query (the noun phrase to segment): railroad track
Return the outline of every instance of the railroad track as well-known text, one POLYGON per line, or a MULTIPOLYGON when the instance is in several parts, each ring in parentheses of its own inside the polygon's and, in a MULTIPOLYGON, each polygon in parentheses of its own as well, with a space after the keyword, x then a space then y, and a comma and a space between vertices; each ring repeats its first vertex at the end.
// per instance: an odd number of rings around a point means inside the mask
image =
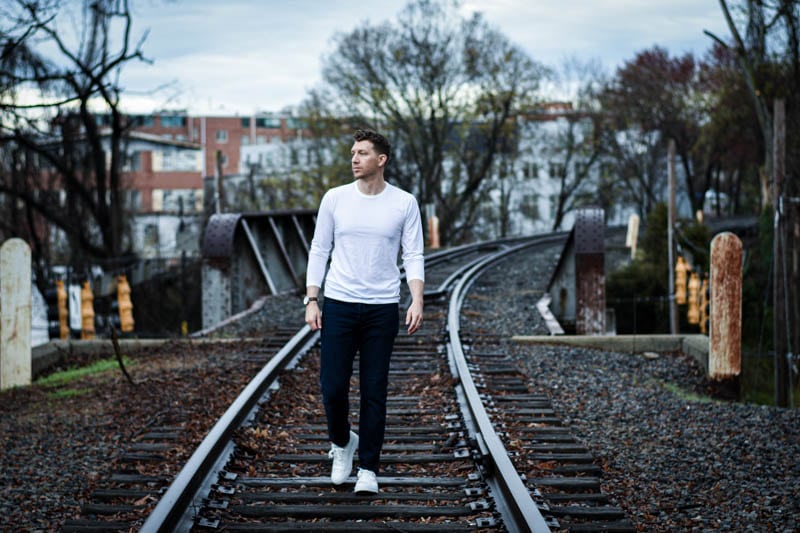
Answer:
MULTIPOLYGON (((379 478, 382 493, 368 497, 352 494, 352 480, 337 488, 330 483, 325 420, 318 392, 317 335, 305 326, 276 352, 265 347, 252 354, 253 359, 269 360, 215 426, 172 483, 142 527, 142 531, 207 530, 252 531, 460 531, 634 530, 619 509, 608 506, 599 490, 598 471, 590 454, 561 426, 545 392, 531 391, 525 377, 503 353, 490 353, 473 342, 462 346, 461 338, 472 339, 470 332, 460 331, 459 314, 464 295, 481 271, 502 255, 530 247, 551 245, 564 239, 561 234, 518 242, 512 241, 457 249, 427 257, 426 321, 423 329, 410 338, 401 329, 392 358, 386 439, 379 478), (548 472, 552 475, 529 476, 529 472, 548 472)), ((64 531, 99 530, 100 524, 85 520, 65 524, 64 531)), ((357 370, 351 405, 358 406, 357 370)), ((155 487, 165 480, 149 480, 155 487)), ((117 491, 108 498, 122 497, 117 491)))
MULTIPOLYGON (((469 331, 455 322, 461 313, 460 302, 451 300, 451 329, 459 329, 466 362, 489 418, 498 431, 516 471, 522 473, 525 487, 534 498, 551 528, 566 531, 610 531, 629 532, 638 531, 622 508, 612 504, 609 495, 602 492, 602 470, 586 445, 574 436, 554 410, 548 391, 536 390, 532 387, 530 377, 517 359, 508 356, 496 335, 469 331)), ((456 292, 466 296, 465 289, 474 283, 498 284, 506 282, 502 266, 485 279, 474 276, 465 276, 456 292)), ((484 272, 488 264, 474 269, 484 272)))

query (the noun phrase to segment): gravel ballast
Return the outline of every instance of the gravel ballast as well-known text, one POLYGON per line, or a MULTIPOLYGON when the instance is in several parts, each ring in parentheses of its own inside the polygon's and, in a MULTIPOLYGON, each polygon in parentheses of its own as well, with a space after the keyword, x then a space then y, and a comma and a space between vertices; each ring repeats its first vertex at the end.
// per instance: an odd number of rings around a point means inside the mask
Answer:
MULTIPOLYGON (((558 414, 589 447, 604 470, 603 488, 642 531, 795 531, 800 529, 800 411, 713 400, 707 396, 708 385, 697 362, 683 354, 663 354, 651 359, 639 353, 618 353, 556 345, 538 346, 512 343, 512 335, 547 335, 535 307, 554 266, 559 246, 545 252, 517 255, 485 273, 473 287, 462 318, 462 329, 497 334, 475 340, 515 354, 528 367, 534 389, 550 394, 558 414)), ((212 424, 253 374, 236 364, 235 354, 246 354, 248 346, 193 347, 177 344, 136 356, 137 363, 128 369, 140 385, 132 388, 118 370, 79 379, 61 388, 36 386, 0 393, 0 511, 9 530, 57 531, 65 519, 77 517, 88 495, 114 468, 116 459, 138 433, 152 425, 197 422, 185 436, 186 454, 208 428, 199 423, 212 424), (75 390, 74 396, 57 394, 62 388, 75 390)), ((210 335, 230 339, 263 336, 269 327, 301 327, 302 307, 296 294, 270 298, 259 311, 210 335)), ((165 472, 175 473, 177 466, 164 465, 165 472)))
MULTIPOLYGON (((577 437, 585 441, 604 470, 604 490, 629 513, 630 519, 643 531, 795 531, 800 530, 800 410, 718 401, 707 396, 708 384, 696 360, 681 354, 645 355, 641 353, 619 353, 557 345, 534 346, 500 340, 494 348, 507 350, 521 359, 529 369, 534 388, 550 394, 557 412, 577 437)), ((514 335, 547 335, 547 331, 533 305, 544 290, 554 258, 552 253, 520 254, 485 272, 467 302, 469 312, 462 314, 462 330, 474 328, 508 339, 514 335)))

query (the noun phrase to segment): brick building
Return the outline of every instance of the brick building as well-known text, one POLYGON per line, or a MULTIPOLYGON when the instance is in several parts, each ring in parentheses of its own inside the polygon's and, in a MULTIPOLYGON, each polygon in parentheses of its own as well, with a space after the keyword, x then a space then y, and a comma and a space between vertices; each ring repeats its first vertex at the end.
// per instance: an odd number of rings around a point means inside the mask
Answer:
MULTIPOLYGON (((150 115, 139 115, 131 117, 135 124, 134 132, 153 135, 165 139, 197 145, 202 152, 200 168, 196 172, 196 188, 202 191, 202 177, 215 174, 215 156, 218 151, 221 155, 220 166, 222 175, 238 174, 240 167, 241 147, 251 145, 265 145, 276 141, 283 142, 303 136, 303 126, 300 121, 292 117, 263 114, 248 117, 236 116, 192 116, 184 112, 157 112, 150 115)), ((147 191, 143 189, 142 209, 156 205, 143 198, 147 191)), ((137 179, 136 182, 141 184, 145 183, 137 179)), ((148 157, 142 153, 143 160, 148 157)))
MULTIPOLYGON (((221 176, 239 175, 243 147, 281 143, 303 136, 302 124, 294 117, 263 114, 248 117, 234 116, 193 116, 183 111, 161 111, 150 114, 128 116, 133 123, 133 128, 126 141, 124 165, 123 169, 126 204, 133 214, 134 250, 144 257, 168 257, 180 252, 180 242, 192 243, 184 250, 194 253, 198 252, 195 237, 185 238, 177 229, 190 227, 190 235, 199 235, 204 203, 204 177, 216 175, 215 157, 219 151, 221 176)), ((101 126, 110 117, 102 115, 97 118, 101 126)))

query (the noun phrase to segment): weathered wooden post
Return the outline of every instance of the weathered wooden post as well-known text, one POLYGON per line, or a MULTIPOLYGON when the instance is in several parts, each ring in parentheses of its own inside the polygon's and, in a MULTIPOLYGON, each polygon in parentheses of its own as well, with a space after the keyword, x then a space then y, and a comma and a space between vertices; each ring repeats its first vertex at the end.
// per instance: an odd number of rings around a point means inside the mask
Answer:
POLYGON ((0 391, 11 387, 30 384, 32 372, 31 367, 31 254, 29 246, 21 239, 13 238, 6 241, 0 248, 0 391))
POLYGON ((742 274, 742 242, 734 233, 724 232, 714 237, 711 244, 711 267, 710 272, 711 312, 709 346, 709 376, 712 381, 718 394, 739 399, 739 377, 741 373, 742 274))
POLYGON ((668 293, 669 301, 670 325, 670 333, 674 335, 678 333, 679 326, 678 315, 678 308, 675 296, 674 269, 674 255, 675 251, 674 234, 674 230, 676 223, 676 174, 675 155, 676 149, 674 139, 670 139, 668 146, 668 190, 669 194, 668 213, 668 279, 669 289, 668 293))
POLYGON ((789 316, 786 312, 787 285, 784 281, 787 274, 784 270, 784 256, 786 249, 784 237, 786 225, 786 207, 783 200, 785 173, 785 102, 782 98, 774 101, 773 164, 772 202, 775 213, 773 227, 773 326, 775 377, 775 401, 777 406, 789 407, 790 372, 788 358, 787 327, 789 316))

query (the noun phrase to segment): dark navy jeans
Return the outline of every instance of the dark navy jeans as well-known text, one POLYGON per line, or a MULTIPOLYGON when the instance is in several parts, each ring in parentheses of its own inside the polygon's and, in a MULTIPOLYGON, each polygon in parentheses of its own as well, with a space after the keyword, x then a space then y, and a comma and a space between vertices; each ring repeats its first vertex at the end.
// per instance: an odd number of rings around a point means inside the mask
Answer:
POLYGON ((330 440, 338 446, 346 446, 349 440, 350 423, 348 418, 350 382, 355 356, 359 353, 359 381, 361 393, 359 427, 359 467, 378 473, 380 454, 384 438, 388 374, 392 349, 399 327, 399 307, 397 303, 387 304, 368 304, 343 302, 325 298, 322 311, 321 348, 321 370, 320 381, 330 440))

